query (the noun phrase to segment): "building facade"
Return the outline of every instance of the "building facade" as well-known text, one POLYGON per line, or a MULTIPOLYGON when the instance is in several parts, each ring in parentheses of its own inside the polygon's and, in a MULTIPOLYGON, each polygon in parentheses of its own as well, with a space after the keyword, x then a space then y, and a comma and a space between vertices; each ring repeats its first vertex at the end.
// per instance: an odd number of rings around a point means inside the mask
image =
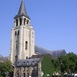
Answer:
POLYGON ((41 72, 41 59, 39 58, 34 58, 36 59, 31 59, 21 60, 17 61, 14 65, 15 65, 14 70, 14 76, 12 77, 42 77, 41 74, 42 70, 41 72))
POLYGON ((11 31, 11 46, 10 61, 12 62, 14 69, 13 73, 13 77, 42 77, 41 74, 41 58, 32 58, 33 55, 35 55, 35 32, 32 26, 31 27, 30 18, 28 15, 26 11, 25 4, 24 0, 22 0, 21 3, 18 13, 14 18, 14 25, 11 31))
POLYGON ((18 13, 14 18, 14 25, 11 31, 11 48, 10 59, 13 64, 14 64, 15 61, 24 59, 29 58, 33 55, 35 54, 34 48, 35 44, 35 33, 33 27, 32 27, 30 22, 30 18, 27 13, 26 10, 24 0, 22 0, 21 3, 18 13))

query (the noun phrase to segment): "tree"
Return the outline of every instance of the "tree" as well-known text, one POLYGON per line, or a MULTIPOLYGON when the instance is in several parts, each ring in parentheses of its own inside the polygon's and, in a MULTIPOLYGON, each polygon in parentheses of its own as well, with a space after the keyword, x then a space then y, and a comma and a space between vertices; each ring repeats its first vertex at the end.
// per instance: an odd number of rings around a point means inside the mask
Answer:
POLYGON ((49 77, 51 77, 54 71, 54 67, 52 63, 52 60, 51 55, 44 55, 42 61, 42 70, 44 74, 44 77, 48 77, 46 76, 49 75, 49 77))
MULTIPOLYGON (((77 72, 77 55, 71 52, 71 53, 68 53, 67 55, 64 56, 61 56, 57 58, 57 62, 54 62, 58 64, 57 67, 60 67, 60 69, 59 69, 61 72, 65 73, 66 71, 67 73, 74 73, 77 72), (58 63, 57 62, 58 62, 58 63)), ((55 60, 56 61, 56 60, 55 60)))
POLYGON ((56 70, 54 71, 59 72, 60 70, 61 76, 65 73, 72 74, 73 73, 77 73, 77 55, 72 52, 70 53, 69 53, 63 56, 58 57, 57 59, 53 59, 52 61, 54 66, 56 70))
POLYGON ((68 68, 70 73, 74 73, 77 72, 77 68, 76 70, 77 66, 77 55, 72 52, 67 54, 68 62, 68 68))
POLYGON ((11 73, 13 70, 13 68, 11 62, 9 60, 5 60, 7 61, 0 62, 0 77, 4 76, 6 72, 7 72, 11 73))

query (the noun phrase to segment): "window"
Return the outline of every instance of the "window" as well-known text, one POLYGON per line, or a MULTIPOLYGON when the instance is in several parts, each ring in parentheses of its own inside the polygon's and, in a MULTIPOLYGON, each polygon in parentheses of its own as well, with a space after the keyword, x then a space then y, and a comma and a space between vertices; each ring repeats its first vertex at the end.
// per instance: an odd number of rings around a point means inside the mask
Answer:
POLYGON ((27 20, 27 25, 29 22, 29 20, 27 20))
POLYGON ((29 77, 29 73, 27 73, 27 77, 29 77))
POLYGON ((26 59, 28 59, 28 56, 26 56, 26 59))
POLYGON ((25 26, 26 19, 25 17, 24 20, 24 24, 25 26))
POLYGON ((20 31, 18 29, 18 33, 16 30, 15 32, 15 36, 18 35, 19 35, 20 31))
POLYGON ((18 19, 16 19, 16 26, 18 26, 18 19))
POLYGON ((27 51, 28 47, 28 42, 26 40, 25 44, 25 48, 27 51))
POLYGON ((25 77, 25 73, 23 73, 23 77, 25 77))
POLYGON ((19 34, 19 29, 18 31, 18 36, 19 34))
POLYGON ((15 61, 19 60, 18 59, 17 54, 15 57, 15 61))
POLYGON ((20 25, 22 25, 22 18, 20 18, 20 25))

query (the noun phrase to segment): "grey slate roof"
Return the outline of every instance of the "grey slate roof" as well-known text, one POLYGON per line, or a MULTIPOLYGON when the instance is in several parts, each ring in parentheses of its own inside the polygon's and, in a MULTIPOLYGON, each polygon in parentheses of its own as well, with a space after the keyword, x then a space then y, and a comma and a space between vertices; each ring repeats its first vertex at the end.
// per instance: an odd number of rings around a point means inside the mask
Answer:
POLYGON ((18 13, 15 17, 16 18, 22 16, 24 16, 30 19, 27 13, 25 6, 24 0, 22 0, 21 3, 18 13))
POLYGON ((33 66, 38 64, 39 61, 40 63, 41 58, 35 58, 31 59, 21 60, 18 60, 15 64, 15 66, 19 67, 22 66, 33 66))
POLYGON ((50 54, 51 56, 56 58, 62 55, 66 55, 66 51, 64 49, 60 50, 51 50, 53 51, 49 50, 48 50, 44 48, 37 46, 35 46, 35 53, 39 55, 50 54))
POLYGON ((51 51, 48 50, 44 48, 37 46, 35 46, 35 53, 40 55, 41 54, 47 54, 51 52, 51 51))

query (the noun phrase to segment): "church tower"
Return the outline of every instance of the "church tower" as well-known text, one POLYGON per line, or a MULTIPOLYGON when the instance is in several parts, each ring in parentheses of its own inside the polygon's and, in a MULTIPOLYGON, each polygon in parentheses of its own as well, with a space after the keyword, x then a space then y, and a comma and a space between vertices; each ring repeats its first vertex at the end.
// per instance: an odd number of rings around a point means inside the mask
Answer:
POLYGON ((14 18, 14 25, 11 31, 11 48, 10 59, 13 64, 15 61, 25 59, 30 57, 35 54, 34 48, 35 44, 35 38, 34 40, 35 36, 35 33, 33 27, 32 27, 30 22, 30 18, 27 13, 25 6, 25 4, 24 0, 22 0, 21 3, 18 13, 14 18))

